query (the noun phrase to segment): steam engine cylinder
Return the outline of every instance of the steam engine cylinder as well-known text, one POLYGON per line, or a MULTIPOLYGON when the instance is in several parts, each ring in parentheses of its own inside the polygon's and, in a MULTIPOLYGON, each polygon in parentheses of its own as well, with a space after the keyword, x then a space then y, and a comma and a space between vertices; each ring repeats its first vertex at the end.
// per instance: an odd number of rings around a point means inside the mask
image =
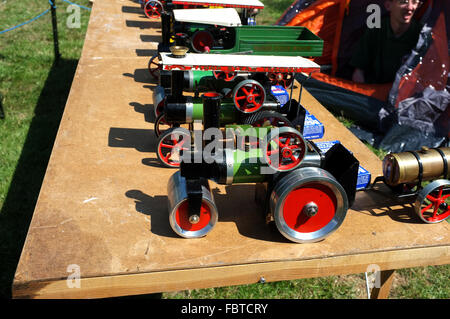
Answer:
POLYGON ((394 186, 406 183, 414 183, 419 181, 427 181, 441 178, 446 179, 450 178, 449 170, 450 164, 450 147, 442 148, 429 149, 425 148, 421 151, 413 152, 393 153, 386 155, 383 161, 383 174, 387 185, 394 186))

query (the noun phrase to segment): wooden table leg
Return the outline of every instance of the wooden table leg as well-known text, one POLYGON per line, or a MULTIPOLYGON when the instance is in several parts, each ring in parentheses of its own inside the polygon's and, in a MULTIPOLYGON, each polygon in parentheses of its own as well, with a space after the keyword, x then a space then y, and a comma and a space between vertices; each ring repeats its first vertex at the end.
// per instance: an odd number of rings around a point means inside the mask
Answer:
POLYGON ((370 295, 370 299, 387 299, 389 295, 393 280, 395 271, 393 270, 384 270, 380 272, 380 287, 374 287, 371 291, 370 295))

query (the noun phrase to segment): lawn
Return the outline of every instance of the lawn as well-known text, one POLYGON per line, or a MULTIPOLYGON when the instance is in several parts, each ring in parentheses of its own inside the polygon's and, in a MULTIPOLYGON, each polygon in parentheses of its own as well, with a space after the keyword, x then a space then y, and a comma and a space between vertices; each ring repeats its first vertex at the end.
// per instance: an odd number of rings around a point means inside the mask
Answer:
MULTIPOLYGON (((67 22, 72 12, 66 12, 68 4, 58 0, 57 5, 58 33, 61 58, 57 65, 54 60, 53 37, 50 12, 30 24, 9 32, 0 34, 0 92, 3 96, 3 105, 6 117, 0 121, 0 297, 11 298, 11 286, 14 274, 27 233, 62 114, 81 52, 90 12, 81 8, 81 24, 79 28, 68 28, 67 22)), ((161 298, 366 298, 365 274, 345 275, 270 283, 184 291, 173 293, 163 293, 161 298)), ((435 267, 424 267, 400 270, 396 273, 391 294, 391 298, 450 298, 450 265, 435 267)), ((13 1, 0 1, 0 32, 34 17, 50 7, 47 0, 13 1)), ((257 21, 261 24, 274 23, 293 0, 265 1, 266 7, 257 21)), ((90 7, 89 0, 74 0, 79 4, 90 7)))

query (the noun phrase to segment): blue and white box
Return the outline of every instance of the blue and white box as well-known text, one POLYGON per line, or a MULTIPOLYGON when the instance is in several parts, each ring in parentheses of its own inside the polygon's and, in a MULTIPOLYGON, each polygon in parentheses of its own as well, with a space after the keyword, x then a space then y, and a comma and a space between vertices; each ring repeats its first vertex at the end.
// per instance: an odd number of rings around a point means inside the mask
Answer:
POLYGON ((285 88, 283 86, 279 85, 275 85, 271 86, 271 91, 274 96, 280 103, 281 107, 283 107, 289 100, 289 94, 285 88))
MULTIPOLYGON (((359 168, 358 173, 357 184, 356 189, 359 190, 366 188, 369 184, 371 180, 371 176, 370 172, 360 165, 359 168)), ((334 141, 330 141, 318 142, 315 143, 320 150, 324 153, 325 153, 334 145, 341 142, 340 141, 336 140, 335 140, 334 141)))
MULTIPOLYGON (((303 133, 303 137, 308 140, 317 139, 321 139, 324 135, 324 125, 313 115, 306 111, 303 133)), ((271 86, 271 91, 274 96, 280 103, 282 108, 289 100, 289 94, 283 86, 279 85, 271 86)))
POLYGON ((303 133, 304 138, 309 140, 322 138, 324 135, 324 126, 315 116, 311 114, 307 111, 305 117, 303 133))

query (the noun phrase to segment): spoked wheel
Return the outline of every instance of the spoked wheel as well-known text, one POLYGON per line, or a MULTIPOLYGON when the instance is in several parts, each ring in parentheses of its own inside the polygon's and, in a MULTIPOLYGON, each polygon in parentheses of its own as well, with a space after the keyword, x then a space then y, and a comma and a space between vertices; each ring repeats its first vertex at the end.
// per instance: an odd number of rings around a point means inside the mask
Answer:
POLYGON ((158 137, 162 134, 168 130, 172 128, 180 128, 180 127, 188 130, 189 131, 193 131, 193 123, 186 123, 182 124, 176 123, 170 123, 166 120, 166 116, 164 113, 160 113, 156 118, 154 126, 154 132, 157 137, 158 137))
POLYGON ((226 81, 224 82, 229 82, 233 80, 236 77, 237 73, 235 72, 216 71, 213 71, 214 76, 216 79, 220 79, 226 81))
POLYGON ((294 77, 290 73, 286 73, 270 72, 272 73, 268 73, 268 77, 271 82, 272 85, 282 85, 282 86, 287 89, 292 87, 294 77))
POLYGON ((153 101, 156 103, 153 106, 153 110, 155 115, 155 119, 157 119, 160 114, 164 112, 164 105, 166 101, 166 98, 161 96, 163 96, 164 95, 160 92, 164 92, 164 89, 160 87, 157 87, 154 93, 153 97, 153 101), (159 92, 156 91, 157 89, 159 92))
POLYGON ((154 128, 154 132, 157 137, 158 137, 166 131, 172 128, 177 127, 171 123, 169 123, 167 122, 165 113, 160 113, 157 117, 155 121, 154 128))
POLYGON ((419 191, 414 207, 416 213, 423 222, 428 223, 437 223, 447 219, 450 215, 450 180, 440 179, 442 180, 435 180, 419 191))
POLYGON ((285 117, 281 114, 277 112, 273 111, 261 111, 253 114, 248 117, 244 122, 245 124, 249 124, 255 127, 266 127, 264 126, 281 127, 286 126, 293 127, 292 123, 285 117))
POLYGON ((348 200, 344 189, 329 172, 317 167, 303 167, 288 174, 278 180, 272 192, 270 202, 270 209, 273 214, 276 225, 281 234, 291 241, 302 243, 312 242, 316 242, 321 240, 336 230, 342 223, 346 215, 348 208, 348 200))
POLYGON ((214 43, 214 38, 212 34, 208 31, 204 30, 199 30, 194 33, 192 37, 192 47, 196 52, 200 53, 209 52, 212 47, 214 43))
POLYGON ((163 3, 159 1, 155 0, 149 0, 144 6, 144 12, 147 17, 151 19, 156 19, 160 18, 161 14, 164 10, 163 3))
POLYGON ((166 167, 173 168, 177 168, 180 166, 181 158, 181 151, 189 150, 190 140, 191 137, 189 132, 185 129, 181 128, 173 128, 168 130, 161 135, 158 140, 157 149, 157 156, 161 163, 166 167))
MULTIPOLYGON (((255 127, 285 127, 283 126, 293 127, 292 123, 285 117, 281 114, 277 112, 273 111, 259 111, 249 116, 244 120, 244 124, 249 124, 255 127)), ((246 149, 244 145, 248 144, 249 148, 254 149, 259 148, 261 141, 260 139, 254 139, 246 138, 246 136, 242 136, 242 141, 237 145, 241 145, 241 149, 246 149)))
POLYGON ((168 185, 169 211, 169 218, 170 224, 174 232, 180 236, 186 238, 196 238, 203 237, 212 230, 218 219, 218 211, 213 199, 212 194, 207 183, 202 186, 202 199, 200 213, 195 219, 190 218, 188 210, 189 206, 186 191, 186 180, 181 176, 178 170, 170 179, 168 185))
POLYGON ((298 167, 301 163, 306 154, 306 143, 301 134, 296 130, 293 127, 284 127, 272 129, 266 136, 265 145, 263 146, 264 158, 265 162, 273 169, 277 171, 290 171, 298 167))
POLYGON ((240 111, 244 113, 253 113, 261 109, 266 97, 266 93, 264 87, 258 82, 254 80, 244 80, 237 85, 233 91, 233 100, 236 108, 240 111))
POLYGON ((160 72, 162 69, 162 64, 160 63, 159 54, 152 56, 153 57, 149 60, 148 67, 150 74, 155 80, 159 79, 160 72))

